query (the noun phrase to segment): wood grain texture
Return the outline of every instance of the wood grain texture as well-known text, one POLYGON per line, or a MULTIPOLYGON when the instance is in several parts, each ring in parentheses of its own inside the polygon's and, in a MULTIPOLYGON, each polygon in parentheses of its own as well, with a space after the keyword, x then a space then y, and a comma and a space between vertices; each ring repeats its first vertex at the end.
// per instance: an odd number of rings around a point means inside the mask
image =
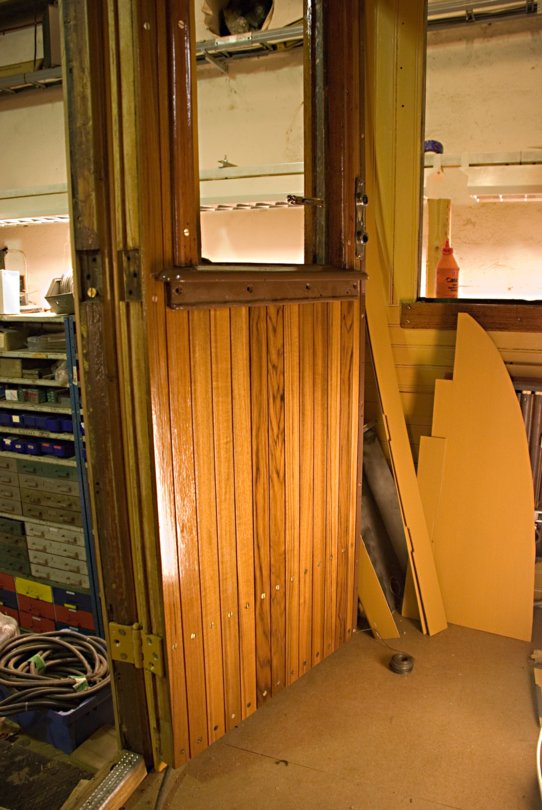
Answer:
POLYGON ((286 685, 286 589, 285 585, 286 565, 285 555, 286 545, 285 504, 285 421, 284 396, 284 307, 267 307, 268 390, 269 408, 269 505, 270 581, 271 621, 271 662, 272 694, 276 694, 286 685))
MULTIPOLYGON (((177 464, 174 480, 174 493, 176 509, 176 534, 179 546, 175 548, 179 569, 178 592, 180 603, 176 610, 183 615, 183 643, 181 647, 185 665, 188 722, 190 735, 190 755, 195 756, 208 746, 208 731, 201 595, 201 575, 199 553, 193 427, 193 402, 190 355, 190 343, 188 313, 177 314, 167 313, 170 324, 168 346, 170 367, 176 369, 170 381, 172 432, 172 451, 177 464), (170 322, 175 316, 175 324, 170 322)), ((170 621, 175 619, 174 603, 166 601, 166 608, 171 611, 170 621)))
MULTIPOLYGON (((112 619, 129 624, 137 620, 137 605, 129 526, 129 509, 123 455, 120 382, 115 345, 117 336, 113 303, 115 245, 112 224, 114 205, 108 185, 110 155, 108 142, 102 135, 107 129, 108 71, 104 45, 108 37, 106 9, 91 3, 79 4, 68 0, 62 7, 66 71, 65 87, 67 119, 69 130, 69 178, 72 211, 71 224, 75 263, 74 284, 78 346, 89 459, 88 469, 94 534, 100 568, 100 584, 105 624, 112 619), (98 300, 86 303, 88 285, 82 262, 84 251, 97 250, 107 272, 103 275, 98 300)), ((156 753, 150 733, 146 685, 143 673, 121 663, 115 663, 112 670, 114 699, 122 745, 144 754, 147 764, 152 765, 156 753)))
POLYGON ((255 308, 250 313, 251 400, 252 416, 253 494, 254 524, 254 546, 256 633, 256 665, 258 706, 271 695, 271 618, 270 595, 271 577, 270 564, 269 509, 270 494, 269 489, 269 437, 268 433, 269 407, 267 396, 267 317, 265 308, 255 308))
POLYGON ((299 677, 299 610, 300 576, 299 542, 300 522, 300 394, 299 390, 300 358, 299 305, 285 306, 284 327, 285 355, 284 360, 285 372, 285 517, 286 545, 285 554, 287 593, 286 604, 286 675, 289 685, 299 677))
POLYGON ((341 450, 341 424, 340 420, 341 404, 341 309, 340 304, 333 304, 328 307, 328 376, 327 385, 328 393, 327 458, 326 473, 327 497, 325 550, 326 566, 325 571, 324 650, 326 657, 337 648, 337 574, 340 551, 339 532, 339 504, 340 500, 339 477, 341 450))
POLYGON ((527 332, 533 333, 542 331, 542 308, 541 304, 513 303, 502 302, 496 303, 483 303, 460 301, 446 303, 436 302, 424 302, 402 303, 401 308, 401 326, 411 329, 425 329, 450 330, 456 329, 458 313, 468 314, 485 329, 491 331, 527 332))
MULTIPOLYGON (((133 75, 125 77, 121 95, 129 97, 132 91, 136 95, 135 109, 127 102, 125 117, 129 148, 126 153, 133 155, 133 163, 125 168, 125 185, 126 207, 132 210, 126 221, 124 250, 142 246, 140 267, 142 323, 148 379, 140 378, 135 385, 142 398, 145 390, 146 403, 141 405, 141 422, 147 421, 152 451, 144 457, 153 459, 153 468, 147 474, 154 488, 154 515, 148 503, 143 523, 143 542, 147 564, 147 578, 151 582, 159 578, 158 584, 148 588, 153 616, 158 608, 165 613, 162 626, 153 618, 155 633, 164 638, 170 680, 157 685, 159 716, 156 726, 170 733, 169 745, 162 742, 161 759, 178 766, 190 757, 190 744, 183 639, 184 631, 181 608, 179 557, 176 530, 176 507, 174 489, 171 478, 174 467, 168 388, 169 359, 164 294, 153 277, 153 269, 157 264, 171 260, 171 230, 170 201, 167 195, 146 193, 149 188, 162 189, 168 181, 167 148, 168 95, 164 79, 167 74, 167 50, 158 44, 167 40, 167 22, 165 6, 143 0, 139 6, 122 6, 122 15, 133 15, 123 23, 123 36, 128 42, 131 35, 136 43, 133 64, 133 75), (168 692, 169 706, 165 705, 164 690, 168 692), (150 29, 143 27, 142 20, 150 23, 150 29)), ((122 275, 119 279, 119 298, 126 298, 122 275)), ((139 309, 139 304, 133 301, 129 306, 139 309)))
POLYGON ((233 431, 234 447, 233 457, 234 471, 236 535, 237 539, 237 554, 241 672, 241 684, 242 716, 246 717, 256 710, 256 650, 253 527, 251 413, 249 337, 249 314, 247 308, 231 310, 231 330, 232 396, 233 431))
POLYGON ((314 307, 314 347, 313 382, 314 386, 313 423, 314 460, 313 467, 314 524, 313 533, 312 586, 313 615, 312 620, 312 664, 316 665, 324 657, 325 593, 327 503, 327 470, 328 392, 327 388, 328 376, 328 325, 326 305, 321 304, 314 307))
POLYGON ((300 311, 300 471, 300 525, 299 530, 300 550, 299 554, 300 576, 299 643, 299 660, 300 676, 308 671, 312 664, 312 588, 313 566, 314 520, 314 307, 302 307, 300 311))
POLYGON ((211 743, 223 735, 225 730, 224 668, 222 644, 222 627, 220 605, 220 584, 216 500, 216 473, 214 460, 212 394, 211 348, 210 343, 210 313, 204 311, 190 312, 190 357, 194 412, 197 416, 198 423, 194 433, 196 492, 200 565, 202 571, 201 584, 205 664, 205 675, 208 715, 208 736, 211 743))
POLYGON ((211 328, 212 401, 214 436, 214 456, 216 475, 216 504, 220 581, 220 605, 222 625, 226 729, 234 727, 241 720, 241 705, 239 645, 239 618, 237 576, 235 505, 233 449, 231 346, 230 314, 228 310, 214 310, 210 312, 211 328))
POLYGON ((341 306, 341 326, 340 362, 341 376, 340 380, 341 402, 340 422, 341 428, 341 440, 346 443, 342 446, 348 451, 341 453, 339 464, 339 543, 337 567, 337 608, 336 643, 337 647, 347 639, 348 629, 351 625, 351 597, 348 592, 349 574, 349 560, 350 540, 353 529, 353 493, 354 483, 351 477, 351 458, 350 449, 352 418, 354 407, 351 397, 352 385, 356 373, 354 347, 352 342, 353 316, 352 308, 341 306))

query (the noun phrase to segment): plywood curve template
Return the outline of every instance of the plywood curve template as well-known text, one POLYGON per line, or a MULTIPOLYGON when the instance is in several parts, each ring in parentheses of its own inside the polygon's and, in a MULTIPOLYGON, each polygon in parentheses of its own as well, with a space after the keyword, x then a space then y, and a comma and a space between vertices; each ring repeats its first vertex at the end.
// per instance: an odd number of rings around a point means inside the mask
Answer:
POLYGON ((447 616, 451 623, 525 640, 531 639, 535 549, 534 542, 532 480, 528 446, 521 413, 509 375, 497 349, 487 333, 468 315, 459 314, 453 381, 437 381, 432 436, 421 443, 418 476, 428 524, 432 529, 433 549, 447 616))

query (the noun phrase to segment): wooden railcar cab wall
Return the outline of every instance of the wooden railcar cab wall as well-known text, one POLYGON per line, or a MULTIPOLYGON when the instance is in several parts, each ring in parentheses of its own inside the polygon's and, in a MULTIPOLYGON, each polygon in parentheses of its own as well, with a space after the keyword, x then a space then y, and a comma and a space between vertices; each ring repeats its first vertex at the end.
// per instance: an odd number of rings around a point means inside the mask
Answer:
POLYGON ((149 764, 164 761, 177 766, 209 745, 270 697, 298 678, 349 638, 355 622, 356 545, 360 515, 363 340, 362 205, 362 113, 362 2, 308 0, 305 15, 305 196, 324 199, 323 206, 306 208, 306 266, 200 266, 193 3, 183 0, 156 3, 145 0, 64 0, 65 70, 79 335, 84 366, 84 387, 95 532, 101 560, 103 608, 111 636, 111 622, 141 627, 144 641, 163 650, 164 661, 138 668, 117 654, 113 663, 117 712, 122 744, 144 754, 149 764))

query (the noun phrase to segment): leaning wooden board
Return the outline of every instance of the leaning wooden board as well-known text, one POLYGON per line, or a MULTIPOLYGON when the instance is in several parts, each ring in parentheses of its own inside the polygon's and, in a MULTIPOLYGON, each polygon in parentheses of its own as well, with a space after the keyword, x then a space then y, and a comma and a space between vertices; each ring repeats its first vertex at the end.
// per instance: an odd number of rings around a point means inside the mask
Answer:
POLYGON ((432 634, 439 632, 447 627, 445 612, 415 470, 397 381, 388 328, 383 282, 383 267, 376 266, 367 284, 366 306, 370 341, 383 413, 393 471, 397 486, 418 611, 423 631, 432 634))
POLYGON ((450 622, 524 640, 531 639, 535 552, 533 515, 534 505, 529 450, 520 409, 512 383, 498 350, 488 335, 469 315, 459 314, 453 381, 444 380, 437 383, 432 435, 421 440, 419 464, 419 478, 428 521, 432 529, 432 543, 447 616, 450 622))

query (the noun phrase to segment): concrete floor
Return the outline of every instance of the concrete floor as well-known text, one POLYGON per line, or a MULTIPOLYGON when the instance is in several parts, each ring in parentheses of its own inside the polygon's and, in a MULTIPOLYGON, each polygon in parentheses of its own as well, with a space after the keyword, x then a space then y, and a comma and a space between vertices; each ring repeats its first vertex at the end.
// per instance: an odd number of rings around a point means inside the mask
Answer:
POLYGON ((128 810, 148 810, 158 805, 161 810, 290 810, 396 810, 400 808, 453 808, 457 810, 511 810, 541 807, 536 780, 535 753, 538 729, 530 655, 534 645, 453 626, 437 636, 427 639, 407 620, 401 620, 402 639, 393 645, 415 657, 414 670, 408 675, 395 675, 387 666, 393 651, 364 631, 287 690, 283 692, 195 760, 177 771, 164 774, 151 774, 124 807, 128 810))

